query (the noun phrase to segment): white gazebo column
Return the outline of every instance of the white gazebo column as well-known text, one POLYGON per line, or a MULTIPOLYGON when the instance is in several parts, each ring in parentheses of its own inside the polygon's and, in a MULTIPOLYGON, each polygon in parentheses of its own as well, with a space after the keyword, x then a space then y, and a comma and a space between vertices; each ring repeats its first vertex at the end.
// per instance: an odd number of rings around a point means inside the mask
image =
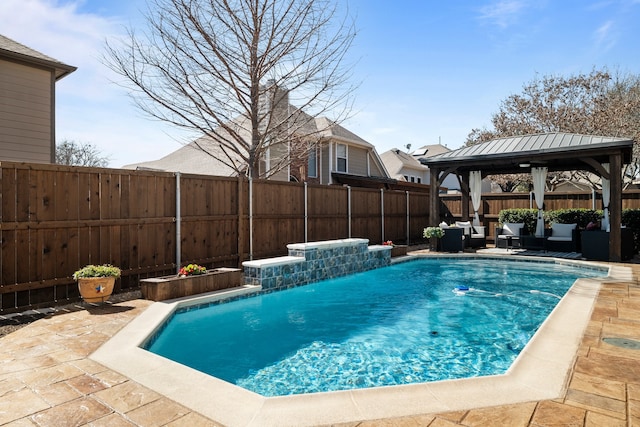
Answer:
POLYGON ((535 199, 538 210, 535 235, 537 237, 544 237, 544 220, 543 216, 544 196, 547 172, 547 167, 535 167, 531 169, 533 180, 535 199))
MULTIPOLYGON (((605 178, 601 179, 602 192, 603 214, 603 218, 601 224, 601 230, 609 231, 610 222, 609 219, 610 190, 610 180, 605 178)), ((610 165, 607 163, 603 163, 602 165, 604 169, 608 172, 610 172, 610 165)))
POLYGON ((482 178, 481 171, 477 171, 471 171, 469 180, 470 182, 470 190, 472 203, 474 211, 473 222, 473 227, 481 226, 478 213, 480 208, 481 202, 482 178))

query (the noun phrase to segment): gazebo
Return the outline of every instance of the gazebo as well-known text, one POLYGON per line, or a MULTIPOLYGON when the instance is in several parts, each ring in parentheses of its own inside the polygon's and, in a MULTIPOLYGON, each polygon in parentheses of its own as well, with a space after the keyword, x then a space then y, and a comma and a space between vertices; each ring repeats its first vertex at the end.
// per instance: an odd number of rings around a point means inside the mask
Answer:
MULTIPOLYGON (((609 255, 610 261, 621 261, 622 166, 631 161, 633 140, 626 138, 586 135, 555 132, 501 138, 462 148, 421 160, 430 170, 430 187, 437 190, 446 176, 452 173, 457 175, 461 185, 462 197, 462 219, 470 219, 469 208, 470 194, 476 212, 475 221, 480 203, 480 180, 487 175, 525 173, 532 173, 537 205, 541 216, 544 197, 544 185, 547 172, 575 170, 584 170, 600 176, 603 181, 603 201, 606 221, 610 213, 609 255)), ((438 191, 431 191, 429 225, 434 226, 438 224, 440 216, 440 208, 438 191)))

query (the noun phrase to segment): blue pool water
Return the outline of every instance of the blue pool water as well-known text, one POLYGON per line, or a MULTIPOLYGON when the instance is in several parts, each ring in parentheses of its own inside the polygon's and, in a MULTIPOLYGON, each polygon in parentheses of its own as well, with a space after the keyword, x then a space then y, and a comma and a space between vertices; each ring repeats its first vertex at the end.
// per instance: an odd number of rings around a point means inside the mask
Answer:
POLYGON ((265 396, 273 396, 415 383, 504 373, 577 277, 605 276, 607 272, 546 263, 521 262, 459 258, 455 259, 420 259, 345 277, 201 308, 181 311, 172 316, 163 329, 146 347, 150 351, 265 396))

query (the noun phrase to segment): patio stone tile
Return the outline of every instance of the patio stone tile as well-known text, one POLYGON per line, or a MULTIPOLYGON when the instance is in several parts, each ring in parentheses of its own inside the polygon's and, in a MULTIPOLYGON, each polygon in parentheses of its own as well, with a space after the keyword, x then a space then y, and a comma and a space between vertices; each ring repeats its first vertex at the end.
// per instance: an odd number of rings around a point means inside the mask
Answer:
POLYGON ((86 357, 97 350, 100 346, 110 338, 109 336, 97 333, 91 333, 93 334, 80 336, 74 339, 69 341, 68 349, 84 357, 86 357))
POLYGON ((80 426, 111 413, 111 409, 91 398, 80 398, 38 413, 30 418, 40 427, 80 426))
MULTIPOLYGON (((209 419, 202 416, 194 412, 190 412, 183 417, 166 424, 166 427, 225 427, 221 424, 215 423, 209 419)), ((362 426, 362 424, 358 423, 358 426, 362 426)), ((428 424, 420 424, 424 426, 428 424)), ((104 427, 111 427, 110 425, 104 427)))
POLYGON ((636 360, 640 360, 640 351, 631 349, 626 349, 616 346, 602 342, 600 346, 591 348, 592 355, 595 357, 607 357, 609 356, 636 360))
POLYGON ((98 379, 103 383, 109 387, 112 387, 118 384, 124 383, 124 382, 128 381, 128 378, 114 371, 106 370, 93 375, 97 379, 98 379))
POLYGON ((20 390, 25 388, 25 384, 14 376, 9 376, 4 378, 0 378, 0 397, 6 394, 10 393, 14 393, 20 390))
POLYGON ((457 422, 459 422, 464 418, 468 411, 452 411, 454 412, 450 412, 439 414, 438 417, 441 418, 452 421, 457 422))
POLYGON ((135 427, 135 425, 120 414, 112 413, 108 415, 90 422, 85 427, 135 427))
POLYGON ((527 426, 537 404, 536 402, 528 402, 530 403, 508 405, 470 410, 461 422, 465 425, 476 427, 484 426, 488 427, 499 426, 527 426))
POLYGON ((626 420, 619 419, 610 417, 609 416, 594 412, 587 412, 586 419, 584 425, 586 427, 623 427, 627 426, 626 420))
POLYGON ((0 425, 16 420, 46 409, 51 406, 34 392, 31 390, 26 388, 13 393, 6 394, 0 398, 0 425))
POLYGON ((619 310, 615 307, 599 307, 595 306, 593 310, 591 319, 595 321, 602 321, 609 320, 609 318, 617 316, 619 310))
POLYGON ((535 411, 530 424, 537 427, 548 426, 583 426, 586 413, 585 410, 577 408, 571 406, 549 401, 541 401, 538 405, 535 411))
POLYGON ((583 408, 587 410, 607 415, 611 417, 622 419, 626 419, 626 402, 578 390, 571 389, 566 392, 565 404, 583 408))
POLYGON ((70 379, 66 381, 66 383, 83 394, 88 395, 107 388, 107 386, 97 379, 91 376, 85 374, 70 379))
POLYGON ((133 422, 146 427, 157 426, 163 426, 168 423, 183 417, 190 412, 188 409, 166 398, 161 398, 154 401, 126 413, 126 414, 133 422))
POLYGON ((38 427, 28 418, 21 418, 21 419, 13 421, 7 424, 4 424, 3 427, 38 427))
POLYGON ((28 385, 34 388, 43 387, 43 386, 66 380, 82 374, 84 373, 74 366, 67 364, 60 364, 47 368, 38 370, 34 370, 19 374, 18 377, 28 385))
POLYGON ((126 413, 161 398, 159 394, 131 381, 125 382, 95 393, 94 396, 122 413, 126 413))
POLYGON ((640 308, 634 307, 630 307, 625 305, 619 307, 618 312, 619 312, 618 317, 621 319, 631 319, 636 321, 640 321, 640 308))
POLYGON ((71 364, 76 367, 89 374, 95 374, 109 370, 106 367, 90 359, 80 359, 76 361, 73 361, 71 364))
POLYGON ((58 405, 84 396, 79 392, 64 382, 59 382, 54 384, 44 386, 35 390, 40 396, 52 406, 58 405))
POLYGON ((626 397, 625 383, 619 381, 603 379, 602 378, 594 379, 593 377, 576 372, 572 377, 569 388, 597 395, 619 400, 624 401, 626 397))
POLYGON ((629 403, 629 416, 637 419, 640 419, 640 401, 635 400, 631 400, 627 403, 629 403))
POLYGON ((618 323, 607 323, 603 325, 602 336, 605 337, 620 337, 636 339, 640 336, 640 324, 636 323, 628 322, 620 322, 618 323))
POLYGON ((584 334, 590 336, 595 337, 599 337, 603 328, 603 322, 597 321, 593 321, 593 320, 588 323, 586 330, 585 328, 585 330, 584 334))
POLYGON ((591 355, 588 357, 579 357, 575 366, 575 372, 579 372, 601 378, 610 379, 616 379, 625 378, 627 381, 640 383, 640 364, 635 360, 618 357, 609 356, 603 357, 595 357, 591 355))
POLYGON ((628 399, 640 401, 640 384, 627 384, 627 387, 628 399))
POLYGON ((429 423, 429 427, 455 427, 461 425, 457 423, 444 418, 439 417, 435 417, 437 418, 430 424, 429 423))

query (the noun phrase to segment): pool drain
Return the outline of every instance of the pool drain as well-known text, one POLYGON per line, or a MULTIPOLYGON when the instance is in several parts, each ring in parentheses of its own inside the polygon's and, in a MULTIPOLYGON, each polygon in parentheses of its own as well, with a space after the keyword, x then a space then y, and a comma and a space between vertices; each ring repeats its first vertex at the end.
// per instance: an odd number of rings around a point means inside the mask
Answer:
POLYGON ((609 344, 619 347, 627 349, 640 350, 640 341, 635 340, 626 338, 603 338, 602 341, 609 344))

